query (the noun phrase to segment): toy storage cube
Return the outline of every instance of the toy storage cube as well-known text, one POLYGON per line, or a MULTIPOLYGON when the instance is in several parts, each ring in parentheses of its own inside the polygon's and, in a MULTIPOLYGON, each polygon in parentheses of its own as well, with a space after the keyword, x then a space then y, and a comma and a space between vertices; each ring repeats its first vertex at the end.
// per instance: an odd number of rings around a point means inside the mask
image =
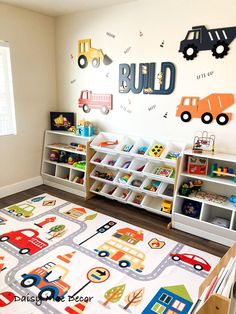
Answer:
POLYGON ((91 161, 91 163, 96 164, 101 164, 104 159, 106 155, 105 153, 97 152, 96 152, 92 158, 91 161))
POLYGON ((118 168, 122 168, 122 170, 126 170, 127 170, 127 172, 130 167, 132 160, 132 158, 123 156, 120 156, 117 161, 115 166, 118 168))
POLYGON ((58 177, 64 179, 69 180, 70 173, 70 169, 62 166, 57 166, 56 175, 58 177))
POLYGON ((147 210, 155 213, 157 211, 161 211, 161 209, 162 199, 157 197, 153 197, 148 195, 146 195, 144 199, 142 204, 145 209, 147 210))
POLYGON ((127 185, 129 180, 131 176, 131 174, 129 173, 127 173, 120 171, 117 175, 115 179, 115 182, 118 184, 127 185))
POLYGON ((142 207, 142 203, 145 196, 143 196, 145 195, 139 192, 135 192, 133 191, 130 195, 127 202, 132 205, 139 206, 137 207, 142 207))
POLYGON ((132 187, 132 189, 137 189, 139 190, 143 183, 145 179, 144 177, 133 174, 132 175, 129 180, 128 183, 128 185, 132 187))
POLYGON ((104 194, 107 194, 108 196, 112 196, 115 191, 117 188, 117 186, 110 184, 106 183, 108 184, 103 185, 105 186, 103 187, 101 192, 104 194))
POLYGON ((102 165, 112 167, 116 167, 116 163, 118 158, 118 155, 114 154, 107 154, 105 158, 104 159, 103 158, 102 165))
POLYGON ((143 183, 142 185, 142 189, 147 193, 154 195, 157 194, 161 184, 161 181, 156 180, 152 179, 146 178, 143 183))
POLYGON ((91 193, 92 192, 100 194, 102 194, 101 191, 105 184, 105 183, 99 181, 95 181, 91 187, 90 191, 91 189, 91 193))
POLYGON ((131 170, 137 174, 140 174, 138 173, 142 174, 144 171, 144 169, 147 163, 147 161, 140 159, 134 159, 131 164, 129 168, 131 170))
POLYGON ((130 190, 120 187, 118 187, 113 194, 113 197, 118 200, 122 202, 126 203, 127 200, 131 192, 130 190))

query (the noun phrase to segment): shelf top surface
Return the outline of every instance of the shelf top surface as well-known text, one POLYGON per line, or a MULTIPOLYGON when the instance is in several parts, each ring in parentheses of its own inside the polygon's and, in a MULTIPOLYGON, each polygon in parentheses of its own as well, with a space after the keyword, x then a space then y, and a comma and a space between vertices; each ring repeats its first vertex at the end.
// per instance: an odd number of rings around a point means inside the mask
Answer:
POLYGON ((223 161, 236 162, 236 155, 223 153, 218 152, 214 153, 209 152, 199 153, 193 153, 191 149, 189 149, 184 151, 184 155, 190 155, 200 157, 204 157, 210 159, 219 160, 223 161))
POLYGON ((65 131, 60 131, 46 130, 46 133, 61 135, 74 137, 87 140, 89 141, 94 139, 96 137, 94 136, 86 137, 84 136, 80 136, 71 132, 65 131))

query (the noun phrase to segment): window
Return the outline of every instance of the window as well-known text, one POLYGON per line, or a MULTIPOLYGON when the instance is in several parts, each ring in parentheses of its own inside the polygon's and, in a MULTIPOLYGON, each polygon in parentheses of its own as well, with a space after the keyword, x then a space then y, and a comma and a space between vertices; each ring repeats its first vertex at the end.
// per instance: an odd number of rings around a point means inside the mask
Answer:
POLYGON ((167 308, 162 305, 158 303, 155 303, 151 309, 154 313, 161 314, 163 314, 166 309, 167 308))
POLYGON ((164 303, 169 304, 171 302, 172 298, 173 297, 168 296, 167 294, 163 293, 159 299, 161 301, 164 303))
POLYGON ((9 46, 7 42, 0 42, 0 135, 7 135, 16 134, 15 112, 14 103, 13 91, 12 78, 9 46))
POLYGON ((184 310, 185 306, 185 304, 177 300, 173 303, 172 307, 174 308, 179 310, 178 311, 182 312, 184 310))

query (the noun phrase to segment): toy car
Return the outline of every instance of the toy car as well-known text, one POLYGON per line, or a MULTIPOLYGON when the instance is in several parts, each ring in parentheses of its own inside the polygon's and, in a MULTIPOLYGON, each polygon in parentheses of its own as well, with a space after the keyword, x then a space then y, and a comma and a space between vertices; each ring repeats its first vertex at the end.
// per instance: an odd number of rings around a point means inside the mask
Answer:
POLYGON ((209 263, 204 259, 196 255, 190 254, 188 254, 170 253, 170 255, 174 261, 181 261, 191 265, 193 265, 194 268, 199 271, 203 270, 208 271, 210 271, 211 267, 209 263))

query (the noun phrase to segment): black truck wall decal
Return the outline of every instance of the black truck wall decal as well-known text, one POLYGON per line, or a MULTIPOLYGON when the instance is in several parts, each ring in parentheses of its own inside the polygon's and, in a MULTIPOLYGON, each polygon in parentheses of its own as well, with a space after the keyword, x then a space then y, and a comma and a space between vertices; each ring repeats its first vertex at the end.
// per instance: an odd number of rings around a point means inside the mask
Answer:
POLYGON ((236 36, 236 27, 229 27, 213 29, 208 29, 202 25, 200 26, 195 26, 190 30, 188 32, 184 40, 181 41, 179 51, 183 53, 183 57, 187 60, 193 60, 197 55, 199 51, 208 50, 212 50, 212 55, 216 58, 222 58, 228 54, 229 49, 229 44, 233 41, 236 36))

